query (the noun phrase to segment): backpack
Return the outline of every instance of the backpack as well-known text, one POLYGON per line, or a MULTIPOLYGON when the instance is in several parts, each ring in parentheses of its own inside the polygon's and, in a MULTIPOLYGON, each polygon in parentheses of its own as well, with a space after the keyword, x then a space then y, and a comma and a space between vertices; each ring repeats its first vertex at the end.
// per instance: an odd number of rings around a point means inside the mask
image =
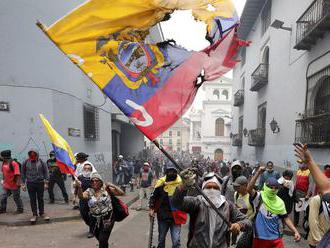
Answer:
MULTIPOLYGON (((309 233, 310 230, 308 221, 309 219, 309 214, 310 206, 308 205, 305 211, 305 212, 303 220, 303 229, 304 229, 306 233, 304 237, 305 240, 307 240, 309 233)), ((319 209, 319 214, 317 215, 319 215, 323 212, 322 199, 321 202, 319 209)))
POLYGON ((113 217, 114 221, 119 222, 120 222, 126 218, 129 215, 128 206, 122 201, 112 193, 110 193, 112 205, 113 207, 113 217))
MULTIPOLYGON (((249 202, 253 209, 253 212, 257 211, 256 210, 254 207, 253 200, 250 195, 249 197, 249 202)), ((236 190, 234 194, 235 200, 235 205, 239 197, 239 194, 236 190)))

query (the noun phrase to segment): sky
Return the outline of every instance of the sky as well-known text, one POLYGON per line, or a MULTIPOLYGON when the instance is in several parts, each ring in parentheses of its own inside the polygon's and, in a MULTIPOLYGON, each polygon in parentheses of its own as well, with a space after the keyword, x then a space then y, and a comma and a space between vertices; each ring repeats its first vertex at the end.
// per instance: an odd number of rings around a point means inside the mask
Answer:
MULTIPOLYGON (((208 46, 209 42, 205 40, 206 26, 203 22, 198 22, 194 20, 191 14, 191 11, 176 11, 171 15, 171 19, 161 24, 165 39, 174 39, 177 43, 177 44, 182 46, 189 50, 201 50, 208 46)), ((241 15, 245 2, 245 0, 233 0, 238 14, 241 15)))
MULTIPOLYGON (((209 42, 205 40, 206 29, 206 25, 202 22, 196 22, 192 16, 191 11, 176 11, 171 15, 171 19, 165 22, 161 23, 162 28, 165 39, 174 39, 178 45, 182 46, 189 50, 201 50, 205 48, 209 45, 209 42)), ((201 90, 199 90, 192 106, 196 109, 202 109, 202 101, 204 98, 204 92, 201 90)), ((246 0, 232 0, 240 17, 243 10, 246 0)), ((232 70, 224 76, 232 78, 232 70)))

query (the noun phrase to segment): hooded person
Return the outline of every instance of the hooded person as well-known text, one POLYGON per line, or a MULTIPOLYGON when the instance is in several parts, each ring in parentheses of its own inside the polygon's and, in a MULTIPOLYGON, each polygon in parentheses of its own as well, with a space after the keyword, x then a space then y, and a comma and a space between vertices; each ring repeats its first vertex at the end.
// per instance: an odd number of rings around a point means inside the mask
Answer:
POLYGON ((190 216, 189 230, 187 248, 223 248, 228 247, 229 243, 228 233, 229 229, 233 233, 237 234, 241 231, 251 228, 251 221, 243 214, 230 202, 221 194, 221 179, 214 173, 210 173, 204 176, 204 181, 202 185, 202 189, 205 194, 222 214, 227 217, 227 221, 232 224, 228 227, 226 223, 207 202, 204 197, 200 195, 195 197, 191 196, 187 196, 187 189, 195 184, 195 177, 194 172, 189 169, 186 169, 180 174, 183 179, 183 185, 176 189, 173 199, 173 203, 175 207, 183 211, 187 212, 190 216))
MULTIPOLYGON (((83 173, 83 169, 86 164, 90 165, 92 169, 92 172, 97 172, 95 168, 92 163, 88 161, 88 159, 89 155, 83 152, 78 152, 80 153, 76 153, 75 156, 77 163, 76 165, 75 176, 78 177, 83 173)), ((79 200, 76 192, 73 192, 74 195, 73 200, 73 209, 79 210, 79 200)), ((73 179, 74 181, 74 178, 73 179)))
POLYGON ((96 170, 92 163, 89 161, 88 160, 89 155, 85 153, 81 152, 80 152, 76 154, 75 155, 77 163, 76 166, 76 171, 75 171, 77 178, 83 172, 83 168, 85 164, 87 164, 91 165, 92 169, 92 172, 96 172, 96 170))
POLYGON ((38 151, 33 150, 28 151, 28 158, 22 165, 22 180, 23 184, 22 189, 24 191, 28 190, 33 217, 30 219, 31 223, 36 223, 38 215, 38 209, 39 211, 39 216, 45 220, 49 220, 49 217, 45 215, 44 208, 44 190, 48 190, 49 174, 48 167, 39 157, 38 151))
MULTIPOLYGON (((89 209, 89 214, 90 216, 89 223, 92 233, 99 242, 99 248, 109 248, 109 240, 112 229, 114 225, 113 212, 113 208, 111 198, 111 193, 118 196, 125 194, 122 190, 116 186, 110 183, 105 183, 102 178, 101 175, 96 172, 92 172, 90 175, 90 187, 84 191, 82 187, 82 182, 78 180, 75 185, 76 186, 79 199, 87 202, 89 209)), ((90 173, 88 171, 86 174, 90 173)))
POLYGON ((232 202, 233 203, 234 202, 234 198, 235 190, 233 184, 236 179, 237 178, 242 175, 242 171, 243 169, 240 161, 236 160, 231 165, 230 170, 230 174, 226 177, 225 178, 222 185, 221 192, 226 198, 228 200, 232 202))
MULTIPOLYGON (((89 211, 88 200, 84 199, 80 199, 79 204, 79 208, 80 214, 86 225, 89 226, 89 231, 87 236, 88 238, 92 238, 94 236, 92 226, 91 224, 89 211)), ((78 181, 81 183, 81 187, 83 192, 87 190, 89 188, 91 188, 91 181, 92 167, 90 164, 86 163, 83 167, 83 169, 81 173, 78 177, 78 181)), ((77 183, 75 180, 75 184, 77 183)))
POLYGON ((282 199, 277 195, 278 191, 281 186, 276 178, 272 177, 268 178, 264 184, 261 192, 254 191, 255 184, 259 176, 265 171, 265 167, 260 167, 257 172, 255 176, 253 176, 248 185, 248 190, 249 194, 253 197, 253 205, 255 206, 256 216, 253 224, 255 237, 253 241, 253 247, 256 248, 270 247, 279 248, 284 248, 284 243, 283 243, 281 227, 282 221, 285 223, 294 234, 295 241, 299 241, 301 237, 299 233, 293 224, 287 213, 285 205, 282 199))
POLYGON ((176 168, 168 165, 165 172, 165 176, 160 178, 156 183, 155 188, 150 198, 149 203, 150 210, 149 211, 149 215, 153 217, 157 212, 158 230, 158 248, 165 248, 165 242, 167 233, 170 229, 171 235, 173 248, 180 248, 180 241, 181 225, 186 223, 187 217, 185 213, 175 208, 172 202, 173 195, 176 188, 182 184, 182 179, 178 174, 176 168))

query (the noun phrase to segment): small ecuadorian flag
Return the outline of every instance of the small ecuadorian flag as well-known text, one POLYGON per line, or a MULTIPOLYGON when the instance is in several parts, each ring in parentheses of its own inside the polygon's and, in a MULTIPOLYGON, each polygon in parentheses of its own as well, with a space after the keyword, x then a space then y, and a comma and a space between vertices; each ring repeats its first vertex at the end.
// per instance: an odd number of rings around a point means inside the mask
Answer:
POLYGON ((59 167, 62 173, 69 174, 74 174, 74 172, 76 168, 75 163, 76 165, 76 161, 74 155, 70 146, 64 138, 59 134, 57 132, 51 125, 45 117, 41 114, 39 115, 44 125, 52 143, 53 149, 55 151, 55 155, 57 160, 57 164, 59 167))

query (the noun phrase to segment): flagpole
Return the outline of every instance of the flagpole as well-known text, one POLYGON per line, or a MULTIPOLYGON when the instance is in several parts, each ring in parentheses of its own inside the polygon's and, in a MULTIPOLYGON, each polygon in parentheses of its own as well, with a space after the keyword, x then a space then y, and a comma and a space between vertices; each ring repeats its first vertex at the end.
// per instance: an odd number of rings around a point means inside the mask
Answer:
MULTIPOLYGON (((204 198, 209 204, 212 209, 220 216, 230 229, 231 224, 227 219, 213 203, 206 195, 196 182, 195 183, 194 187, 195 187, 199 194, 201 194, 204 198)), ((157 140, 152 140, 153 144, 155 144, 158 149, 172 162, 179 171, 182 171, 183 169, 172 157, 159 143, 157 140)))

